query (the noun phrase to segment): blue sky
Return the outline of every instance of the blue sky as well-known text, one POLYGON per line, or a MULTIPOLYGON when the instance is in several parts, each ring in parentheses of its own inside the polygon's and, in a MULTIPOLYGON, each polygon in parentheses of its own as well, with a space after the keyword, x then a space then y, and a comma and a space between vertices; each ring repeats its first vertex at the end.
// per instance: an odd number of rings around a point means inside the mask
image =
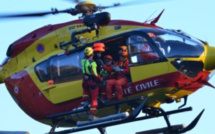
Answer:
MULTIPOLYGON (((180 29, 196 37, 209 42, 210 45, 215 46, 215 20, 214 16, 215 10, 214 6, 215 2, 214 0, 134 0, 137 1, 141 1, 145 4, 140 4, 133 6, 129 6, 106 10, 110 12, 112 16, 112 19, 117 19, 132 20, 140 22, 144 22, 155 10, 157 15, 162 9, 166 9, 163 15, 157 25, 169 29, 180 29), (149 3, 148 1, 153 1, 153 3, 149 3), (156 2, 161 1, 163 2, 156 2)), ((170 116, 171 124, 179 124, 183 123, 188 124, 195 118, 201 110, 205 108, 206 110, 198 124, 193 130, 188 132, 190 134, 210 134, 214 133, 214 126, 213 122, 215 118, 214 114, 215 90, 206 86, 204 87, 188 97, 188 102, 187 106, 192 106, 194 111, 178 114, 179 115, 170 116)), ((14 101, 3 84, 0 84, 0 117, 1 121, 0 126, 0 131, 6 130, 9 131, 27 131, 33 134, 45 133, 49 131, 50 127, 34 120, 23 112, 14 101)), ((3 61, 6 56, 6 51, 9 45, 16 40, 30 32, 45 25, 61 23, 76 19, 78 17, 67 15, 60 15, 50 16, 52 15, 41 18, 14 19, 0 20, 0 28, 1 32, 0 39, 0 60, 3 61)), ((18 0, 20 1, 13 0, 1 2, 0 9, 0 13, 34 11, 48 11, 50 8, 55 7, 62 9, 74 7, 75 5, 65 0, 18 0)), ((155 119, 111 127, 107 128, 107 132, 113 134, 123 133, 126 134, 132 134, 139 131, 160 127, 165 127, 166 125, 162 117, 155 119)), ((97 4, 108 5, 117 2, 123 2, 129 0, 121 0, 117 1, 111 0, 106 1, 92 0, 97 4)), ((176 109, 182 103, 177 104, 161 105, 166 110, 176 109)), ((97 130, 79 132, 78 134, 86 134, 90 133, 99 134, 97 130)), ((215 78, 211 78, 210 82, 215 86, 215 78)))

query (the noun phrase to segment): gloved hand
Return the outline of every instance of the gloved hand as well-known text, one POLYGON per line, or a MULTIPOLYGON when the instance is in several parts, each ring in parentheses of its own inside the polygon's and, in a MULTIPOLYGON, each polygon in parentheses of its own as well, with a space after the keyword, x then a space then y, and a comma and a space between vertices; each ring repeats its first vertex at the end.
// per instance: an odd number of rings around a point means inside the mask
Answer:
POLYGON ((117 72, 121 72, 122 70, 122 69, 116 66, 113 66, 113 70, 117 72))

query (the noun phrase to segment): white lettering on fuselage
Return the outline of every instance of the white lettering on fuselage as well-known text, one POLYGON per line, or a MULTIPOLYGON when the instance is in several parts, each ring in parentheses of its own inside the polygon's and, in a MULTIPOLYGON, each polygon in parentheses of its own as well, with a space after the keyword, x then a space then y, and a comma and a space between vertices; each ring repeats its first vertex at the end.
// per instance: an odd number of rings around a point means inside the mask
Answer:
POLYGON ((129 87, 123 90, 124 92, 124 94, 132 94, 132 89, 133 88, 129 87))
POLYGON ((151 88, 159 86, 159 84, 158 80, 154 80, 152 81, 151 81, 143 83, 136 85, 135 89, 136 89, 137 92, 151 88))
POLYGON ((145 90, 159 86, 159 81, 157 80, 151 80, 153 81, 149 81, 147 82, 138 84, 131 87, 130 85, 128 88, 123 89, 124 95, 133 94, 135 92, 140 92, 144 90, 145 90), (132 87, 134 88, 132 91, 132 87))

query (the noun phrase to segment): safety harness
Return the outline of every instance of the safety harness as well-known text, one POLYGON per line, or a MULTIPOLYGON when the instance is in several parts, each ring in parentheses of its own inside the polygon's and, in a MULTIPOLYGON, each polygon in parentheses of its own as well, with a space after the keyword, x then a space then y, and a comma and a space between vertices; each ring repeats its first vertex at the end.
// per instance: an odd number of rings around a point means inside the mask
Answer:
POLYGON ((84 70, 83 78, 85 85, 87 82, 87 84, 90 88, 91 89, 95 89, 99 86, 97 86, 97 81, 92 75, 90 71, 91 68, 90 68, 92 62, 90 61, 92 60, 86 59, 85 59, 83 68, 84 70), (90 65, 90 66, 87 67, 86 65, 87 61, 89 61, 90 65), (87 74, 87 69, 86 68, 88 68, 88 70, 90 74, 87 74))

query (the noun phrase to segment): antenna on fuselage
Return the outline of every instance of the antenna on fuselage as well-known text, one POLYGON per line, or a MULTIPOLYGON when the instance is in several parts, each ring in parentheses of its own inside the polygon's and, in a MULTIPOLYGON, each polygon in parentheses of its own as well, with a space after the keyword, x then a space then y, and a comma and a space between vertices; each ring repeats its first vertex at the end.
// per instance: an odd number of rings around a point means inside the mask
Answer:
MULTIPOLYGON (((147 22, 152 25, 155 25, 159 20, 165 10, 166 9, 163 9, 160 14, 156 17, 150 20, 147 20, 143 23, 147 23, 147 22)), ((154 13, 150 16, 151 17, 154 13)))
POLYGON ((153 12, 146 20, 146 21, 143 22, 145 23, 149 22, 151 17, 157 12, 157 10, 153 12))

